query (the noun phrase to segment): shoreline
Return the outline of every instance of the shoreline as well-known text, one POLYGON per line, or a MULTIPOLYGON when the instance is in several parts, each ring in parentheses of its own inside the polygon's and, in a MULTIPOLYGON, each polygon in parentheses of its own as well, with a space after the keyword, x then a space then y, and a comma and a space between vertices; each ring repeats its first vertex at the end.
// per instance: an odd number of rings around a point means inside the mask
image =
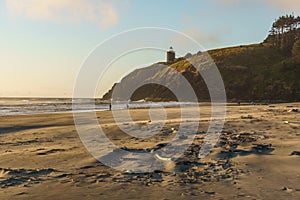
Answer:
MULTIPOLYGON (((192 145, 179 160, 174 161, 174 165, 166 165, 164 169, 156 172, 138 174, 115 170, 104 165, 91 156, 80 140, 75 128, 72 113, 37 114, 22 116, 0 116, 0 199, 36 199, 47 198, 64 199, 68 198, 77 199, 121 199, 125 198, 138 199, 160 198, 171 199, 242 199, 246 198, 259 199, 300 199, 299 168, 300 162, 299 158, 300 124, 297 120, 299 113, 288 112, 291 106, 300 108, 300 103, 277 104, 271 107, 265 105, 239 106, 228 106, 226 121, 218 143, 209 155, 203 159, 197 159, 197 153, 205 137, 205 133, 209 125, 207 121, 202 119, 209 119, 210 113, 210 106, 201 106, 201 113, 198 132, 192 145)), ((111 111, 101 111, 96 113, 101 127, 107 136, 114 144, 127 151, 144 151, 149 152, 174 138, 179 122, 175 120, 180 116, 180 108, 166 108, 167 122, 159 132, 154 137, 137 139, 122 132, 115 123, 111 111)), ((143 132, 149 118, 148 109, 129 109, 131 116, 136 124, 127 124, 131 131, 143 132)), ((154 127, 158 122, 151 122, 154 127)), ((188 110, 194 107, 183 107, 188 110)), ((164 159, 163 154, 157 157, 164 159)), ((185 130, 189 130, 188 123, 185 130)))
MULTIPOLYGON (((43 115, 62 114, 82 113, 89 112, 97 112, 95 113, 106 111, 110 111, 108 107, 107 109, 86 110, 79 110, 75 111, 71 110, 65 111, 56 111, 32 113, 10 114, 6 114, 0 115, 0 117, 13 116, 19 116, 38 115, 43 115)), ((227 102, 225 107, 236 106, 265 106, 280 105, 291 104, 296 105, 300 103, 298 102, 294 102, 276 103, 265 104, 261 103, 253 103, 255 104, 241 102, 240 104, 232 102, 227 102)), ((180 102, 182 103, 186 103, 188 104, 181 105, 175 106, 177 105, 170 105, 158 107, 152 107, 155 108, 165 108, 163 109, 173 108, 196 107, 211 106, 211 102, 201 102, 197 103, 189 102, 180 102)), ((149 109, 151 108, 150 104, 148 107, 135 107, 129 108, 130 110, 149 109)), ((118 110, 129 110, 126 108, 123 108, 119 109, 114 109, 115 111, 118 110)), ((152 102, 155 103, 159 103, 157 102, 152 102)), ((165 103, 167 102, 163 102, 161 103, 165 103)), ((289 106, 292 107, 292 105, 289 106)))

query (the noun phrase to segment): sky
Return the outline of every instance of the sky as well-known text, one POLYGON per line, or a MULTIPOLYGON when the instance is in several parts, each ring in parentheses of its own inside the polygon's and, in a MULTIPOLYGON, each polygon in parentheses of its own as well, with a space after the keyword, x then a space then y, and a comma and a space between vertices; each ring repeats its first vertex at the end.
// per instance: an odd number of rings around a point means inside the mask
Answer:
MULTIPOLYGON (((283 14, 291 14, 300 15, 300 0, 177 0, 108 0, 0 0, 0 97, 72 97, 75 82, 84 62, 95 48, 115 35, 133 29, 145 27, 157 27, 174 30, 186 34, 202 45, 204 50, 245 44, 258 43, 265 39, 274 20, 283 14)), ((164 51, 144 51, 121 58, 122 62, 115 62, 102 81, 96 95, 101 96, 115 82, 120 80, 123 76, 136 68, 159 61, 163 61, 165 57, 164 51)), ((174 41, 175 49, 183 54, 189 52, 195 53, 198 49, 190 49, 179 42, 174 41)), ((164 43, 166 50, 173 45, 172 40, 164 43)), ((115 45, 111 48, 118 48, 118 45, 125 45, 129 42, 135 41, 125 41, 115 45)), ((105 68, 99 59, 99 69, 105 68)), ((108 57, 113 56, 118 57, 112 53, 108 57)))

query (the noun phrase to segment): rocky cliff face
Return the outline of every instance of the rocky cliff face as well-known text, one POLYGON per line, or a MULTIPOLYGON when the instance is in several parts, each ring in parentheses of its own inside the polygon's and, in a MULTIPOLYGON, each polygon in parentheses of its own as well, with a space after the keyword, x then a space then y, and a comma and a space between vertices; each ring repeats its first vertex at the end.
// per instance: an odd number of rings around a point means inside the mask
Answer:
MULTIPOLYGON (((241 100, 252 101, 300 101, 300 82, 298 77, 300 74, 300 63, 291 57, 282 53, 279 49, 275 49, 263 44, 252 45, 235 47, 213 50, 208 52, 217 66, 220 72, 224 82, 227 97, 229 101, 237 101, 241 100)), ((202 76, 203 74, 209 74, 213 64, 207 61, 207 53, 197 53, 188 57, 188 59, 182 58, 177 59, 175 63, 168 65, 164 63, 157 63, 145 68, 137 69, 122 79, 120 83, 116 83, 103 97, 103 99, 136 100, 146 99, 152 101, 210 101, 207 85, 202 76)), ((217 91, 220 87, 216 85, 212 89, 217 91)))

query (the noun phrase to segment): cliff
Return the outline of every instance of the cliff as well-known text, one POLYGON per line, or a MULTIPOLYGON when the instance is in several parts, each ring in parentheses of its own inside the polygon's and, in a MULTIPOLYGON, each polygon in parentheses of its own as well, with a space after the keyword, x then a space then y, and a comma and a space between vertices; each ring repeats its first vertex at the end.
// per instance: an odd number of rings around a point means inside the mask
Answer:
MULTIPOLYGON (((228 101, 266 101, 270 102, 283 101, 300 101, 300 62, 291 55, 286 53, 280 49, 266 43, 261 44, 247 45, 211 50, 207 52, 212 58, 219 70, 223 79, 226 91, 228 101)), ((172 65, 165 66, 166 63, 157 63, 145 68, 137 69, 123 78, 120 83, 116 83, 111 90, 106 93, 102 98, 107 100, 111 98, 113 90, 118 90, 116 98, 136 100, 144 99, 152 101, 177 101, 178 99, 170 89, 181 90, 186 90, 182 85, 182 81, 174 71, 175 70, 185 77, 192 87, 196 94, 198 101, 209 101, 210 99, 206 85, 201 75, 202 70, 206 70, 207 67, 203 60, 204 53, 189 54, 189 58, 192 62, 204 67, 197 71, 191 63, 186 58, 178 58, 172 65), (152 84, 158 80, 162 81, 163 84, 152 84), (137 83, 143 84, 143 86, 136 88, 137 83), (160 85, 167 85, 165 87, 160 85), (135 88, 132 92, 132 88, 135 88)), ((187 98, 180 100, 190 101, 187 94, 187 98)))

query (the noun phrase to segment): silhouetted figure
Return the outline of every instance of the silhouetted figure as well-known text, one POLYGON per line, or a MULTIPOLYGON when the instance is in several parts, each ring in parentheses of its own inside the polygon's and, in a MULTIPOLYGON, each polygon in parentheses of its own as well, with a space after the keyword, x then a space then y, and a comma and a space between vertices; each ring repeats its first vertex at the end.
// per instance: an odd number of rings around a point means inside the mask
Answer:
POLYGON ((112 109, 112 104, 110 102, 109 107, 110 112, 112 109))

